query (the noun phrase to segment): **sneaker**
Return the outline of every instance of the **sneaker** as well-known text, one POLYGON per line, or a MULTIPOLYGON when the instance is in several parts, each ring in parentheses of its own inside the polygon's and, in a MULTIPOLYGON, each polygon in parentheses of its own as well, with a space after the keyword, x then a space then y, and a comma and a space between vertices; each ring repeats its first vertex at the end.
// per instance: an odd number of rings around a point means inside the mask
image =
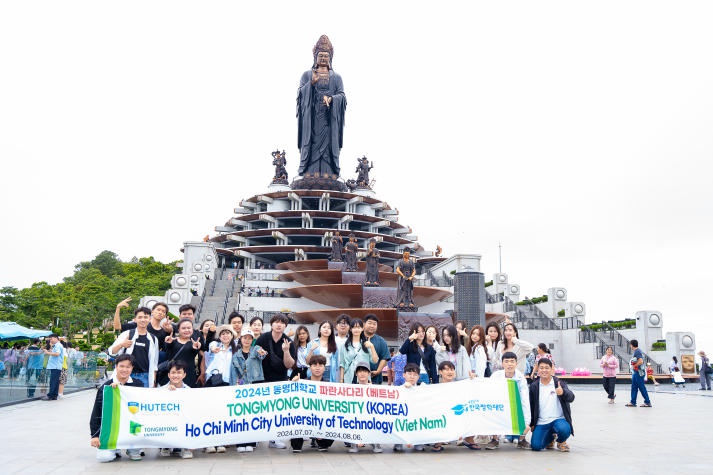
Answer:
POLYGON ((567 442, 560 442, 562 443, 557 443, 557 447, 559 451, 564 452, 569 452, 570 450, 570 448, 567 442))
POLYGON ((243 448, 245 449, 245 452, 253 452, 254 448, 253 446, 247 446, 243 448))
POLYGON ((192 450, 188 449, 182 449, 180 453, 180 457, 183 459, 191 459, 193 458, 193 454, 192 450))
POLYGON ((127 450, 127 455, 128 455, 130 460, 134 461, 138 461, 142 460, 141 454, 138 452, 134 452, 128 453, 128 451, 127 450))
POLYGON ((326 447, 319 447, 316 449, 320 452, 327 452, 328 450, 328 448, 326 447))
POLYGON ((393 451, 396 452, 403 452, 403 445, 401 444, 395 444, 393 447, 393 451))
POLYGON ((292 451, 292 453, 301 453, 302 451, 302 449, 297 449, 293 448, 292 451))
POLYGON ((238 446, 236 450, 238 453, 242 453, 246 452, 246 447, 242 446, 238 446))
POLYGON ((487 450, 494 450, 499 448, 499 441, 496 439, 492 439, 483 447, 487 450))
POLYGON ((522 439, 517 443, 517 447, 520 449, 531 449, 531 445, 526 439, 522 439))
POLYGON ((424 446, 420 444, 416 444, 418 445, 414 445, 414 450, 417 451, 424 451, 424 446))
POLYGON ((216 452, 216 448, 212 446, 210 447, 206 447, 204 450, 205 453, 214 453, 216 452))
POLYGON ((170 457, 171 455, 171 449, 169 448, 163 448, 161 449, 160 450, 160 457, 170 457))
POLYGON ((348 453, 358 453, 359 451, 358 445, 354 444, 348 449, 348 453))
POLYGON ((383 453, 383 450, 380 444, 373 444, 373 452, 376 453, 383 453))
POLYGON ((287 447, 286 446, 283 442, 279 441, 270 441, 268 445, 269 448, 285 449, 287 447))
POLYGON ((226 451, 226 450, 225 446, 217 446, 216 448, 216 452, 219 453, 225 453, 226 451))

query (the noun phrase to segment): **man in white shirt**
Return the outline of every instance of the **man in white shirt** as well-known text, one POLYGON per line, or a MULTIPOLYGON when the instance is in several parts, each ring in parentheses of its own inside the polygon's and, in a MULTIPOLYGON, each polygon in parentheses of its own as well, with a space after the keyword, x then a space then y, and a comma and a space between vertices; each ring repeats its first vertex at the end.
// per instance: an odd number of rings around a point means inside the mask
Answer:
POLYGON ((532 431, 531 442, 532 450, 537 451, 554 447, 553 437, 556 436, 558 450, 567 453, 570 449, 566 441, 573 433, 570 403, 574 401, 574 393, 568 389, 567 384, 553 375, 554 369, 551 361, 543 358, 538 363, 537 367, 539 379, 530 384, 529 393, 531 416, 531 427, 532 431))

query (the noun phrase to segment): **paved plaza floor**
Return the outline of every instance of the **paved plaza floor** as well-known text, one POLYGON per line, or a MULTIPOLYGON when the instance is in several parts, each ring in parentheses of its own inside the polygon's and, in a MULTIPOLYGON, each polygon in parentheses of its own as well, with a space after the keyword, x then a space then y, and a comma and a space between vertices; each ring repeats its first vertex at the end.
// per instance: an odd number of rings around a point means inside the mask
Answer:
POLYGON ((206 454, 196 451, 195 459, 160 458, 156 449, 148 449, 143 461, 132 462, 125 456, 117 462, 102 464, 95 462, 95 450, 89 446, 88 422, 95 391, 89 390, 68 395, 60 401, 33 401, 0 408, 1 430, 0 473, 7 474, 191 473, 222 474, 249 473, 349 473, 384 474, 487 473, 528 475, 542 473, 578 474, 713 474, 713 455, 711 430, 713 426, 713 391, 698 391, 691 385, 684 391, 677 392, 667 386, 651 393, 653 408, 626 408, 628 386, 617 385, 617 403, 611 406, 599 386, 572 386, 577 398, 572 406, 575 436, 570 439, 571 453, 561 453, 556 451, 536 452, 518 449, 512 444, 504 443, 495 451, 473 451, 453 445, 447 446, 444 452, 395 453, 386 445, 382 454, 375 454, 366 449, 357 454, 348 454, 342 443, 336 443, 326 454, 308 448, 300 454, 292 454, 289 449, 269 449, 261 442, 254 453, 236 453, 234 448, 223 454, 206 454))

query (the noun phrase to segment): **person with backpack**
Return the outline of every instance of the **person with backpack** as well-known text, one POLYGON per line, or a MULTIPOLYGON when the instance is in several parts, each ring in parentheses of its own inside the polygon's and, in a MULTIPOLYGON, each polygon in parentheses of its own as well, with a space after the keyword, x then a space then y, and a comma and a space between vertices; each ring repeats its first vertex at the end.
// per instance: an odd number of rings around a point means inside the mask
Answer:
POLYGON ((129 354, 133 356, 134 362, 131 378, 141 381, 145 387, 151 388, 155 386, 156 373, 159 361, 160 342, 148 329, 151 317, 151 310, 146 307, 139 307, 134 311, 136 328, 127 330, 121 333, 114 343, 109 347, 108 352, 110 356, 116 356, 122 354, 129 354))
POLYGON ((640 391, 645 402, 639 407, 652 407, 647 390, 645 386, 646 376, 646 366, 643 360, 643 353, 638 346, 638 340, 632 339, 630 342, 630 346, 633 352, 633 355, 630 361, 630 365, 632 377, 631 390, 631 397, 630 402, 625 405, 627 407, 637 407, 636 401, 638 393, 640 391))

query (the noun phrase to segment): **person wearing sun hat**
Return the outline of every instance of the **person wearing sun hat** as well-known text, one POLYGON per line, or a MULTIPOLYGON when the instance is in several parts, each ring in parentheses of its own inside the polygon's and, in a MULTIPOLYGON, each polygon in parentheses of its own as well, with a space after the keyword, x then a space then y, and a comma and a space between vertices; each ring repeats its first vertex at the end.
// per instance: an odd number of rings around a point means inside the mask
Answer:
POLYGON ((217 339, 209 344, 210 362, 206 368, 206 385, 208 385, 209 380, 213 374, 221 374, 224 386, 230 384, 231 366, 233 355, 238 349, 238 345, 234 342, 237 336, 231 325, 221 325, 216 330, 217 339))

